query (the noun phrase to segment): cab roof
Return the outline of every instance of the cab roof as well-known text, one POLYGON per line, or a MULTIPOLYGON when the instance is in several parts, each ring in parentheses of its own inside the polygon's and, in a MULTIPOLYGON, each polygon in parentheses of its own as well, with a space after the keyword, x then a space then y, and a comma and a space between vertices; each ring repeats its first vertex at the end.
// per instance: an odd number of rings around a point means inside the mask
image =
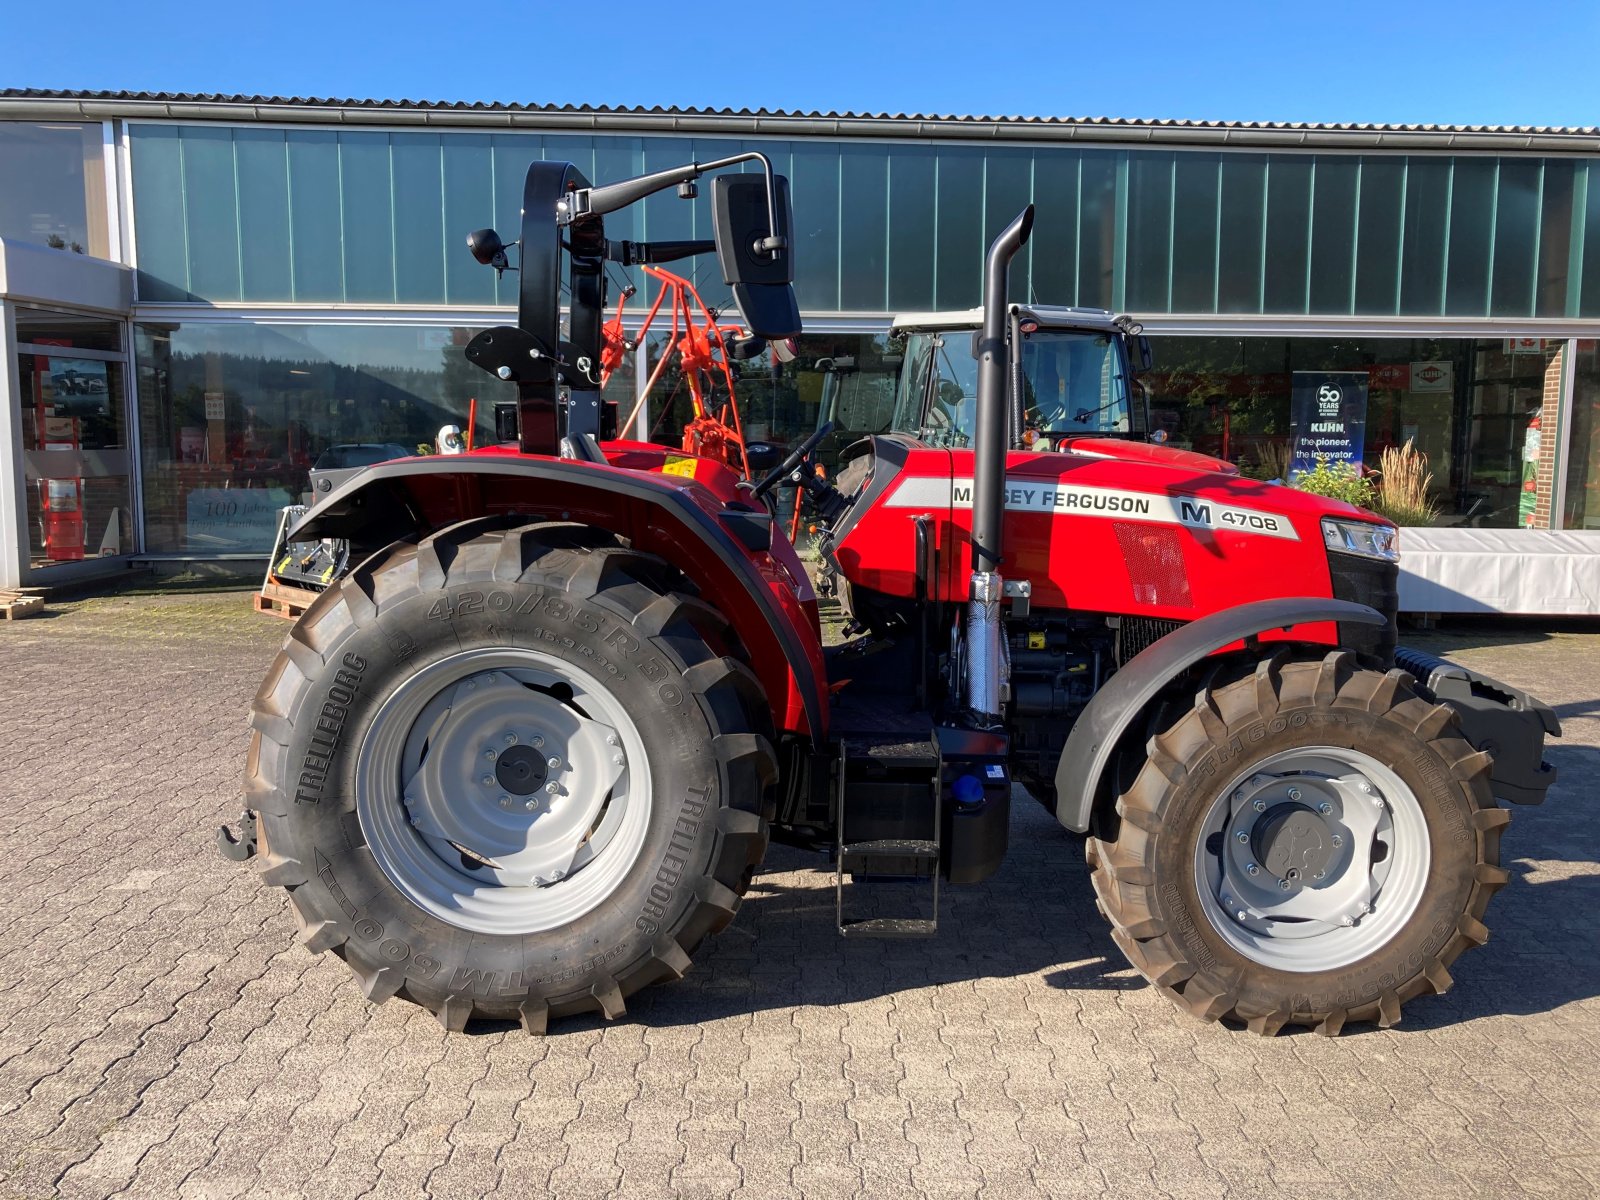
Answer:
MULTIPOLYGON (((1011 304, 1008 310, 1025 319, 1032 318, 1045 328, 1079 329, 1100 332, 1127 332, 1130 325, 1136 324, 1132 318, 1105 309, 1081 307, 1011 304)), ((891 332, 922 329, 978 329, 982 326, 983 312, 981 306, 969 309, 938 312, 916 312, 897 315, 891 324, 891 332)))

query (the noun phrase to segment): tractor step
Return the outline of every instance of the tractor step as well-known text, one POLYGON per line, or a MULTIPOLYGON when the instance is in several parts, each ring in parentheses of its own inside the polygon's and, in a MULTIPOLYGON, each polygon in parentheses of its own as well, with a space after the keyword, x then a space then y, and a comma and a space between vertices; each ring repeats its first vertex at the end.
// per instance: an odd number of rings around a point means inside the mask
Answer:
POLYGON ((941 852, 939 810, 940 760, 935 742, 912 736, 863 740, 859 743, 841 742, 837 781, 836 924, 841 937, 927 937, 936 933, 941 852), (930 894, 926 910, 931 916, 885 915, 846 915, 846 883, 852 896, 864 891, 867 901, 880 902, 891 892, 903 898, 905 885, 926 886, 930 894), (869 835, 861 841, 847 841, 847 828, 869 835))

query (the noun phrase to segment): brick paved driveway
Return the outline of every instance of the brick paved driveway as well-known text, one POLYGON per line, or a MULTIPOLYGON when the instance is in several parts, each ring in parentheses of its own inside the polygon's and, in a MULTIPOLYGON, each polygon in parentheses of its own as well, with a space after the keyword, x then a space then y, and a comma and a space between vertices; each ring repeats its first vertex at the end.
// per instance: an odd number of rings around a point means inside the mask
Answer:
POLYGON ((1491 905, 1492 942, 1461 961, 1451 994, 1415 1005, 1399 1029, 1261 1040, 1183 1018, 1126 970, 1092 905, 1078 843, 1022 798, 1009 862, 986 886, 949 890, 936 943, 841 943, 832 931, 830 877, 819 862, 776 848, 735 925, 702 954, 688 980, 636 999, 625 1023, 576 1022, 543 1041, 511 1032, 445 1036, 431 1016, 399 1003, 369 1009, 340 963, 299 949, 283 897, 211 852, 211 828, 235 811, 247 700, 284 630, 236 595, 83 601, 0 633, 0 1197, 313 1195, 600 1196, 1196 1195, 1586 1195, 1600 1190, 1600 801, 1600 634, 1480 633, 1426 641, 1557 703, 1570 735, 1552 752, 1564 775, 1545 809, 1517 812, 1504 849, 1517 880, 1491 905))

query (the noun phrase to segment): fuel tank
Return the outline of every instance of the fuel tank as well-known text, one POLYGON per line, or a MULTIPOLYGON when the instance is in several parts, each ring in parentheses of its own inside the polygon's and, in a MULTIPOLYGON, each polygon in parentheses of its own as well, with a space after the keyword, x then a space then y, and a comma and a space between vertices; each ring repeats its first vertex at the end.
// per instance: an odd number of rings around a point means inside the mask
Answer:
MULTIPOLYGON (((1378 521, 1372 514, 1282 485, 1246 479, 1220 460, 1143 443, 1084 438, 1047 452, 1012 452, 1007 456, 1003 577, 1032 583, 1032 606, 1186 621, 1235 604, 1281 596, 1331 596, 1332 586, 1320 519, 1326 515, 1378 521)), ((916 518, 925 517, 937 552, 930 592, 945 601, 966 600, 969 573, 974 457, 970 450, 931 448, 901 434, 874 438, 865 466, 851 464, 865 478, 861 494, 834 534, 834 553, 841 573, 855 586, 909 599, 917 594, 916 518)))

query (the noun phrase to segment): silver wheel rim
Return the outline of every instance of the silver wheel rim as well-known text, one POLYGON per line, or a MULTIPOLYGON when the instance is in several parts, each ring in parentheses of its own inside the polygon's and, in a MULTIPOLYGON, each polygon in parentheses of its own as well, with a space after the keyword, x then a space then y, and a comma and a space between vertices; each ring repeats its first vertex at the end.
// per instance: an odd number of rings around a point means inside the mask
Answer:
POLYGON ((650 763, 636 725, 609 690, 590 673, 532 648, 466 650, 431 664, 401 683, 379 706, 359 752, 355 776, 356 812, 369 848, 388 879, 419 908, 452 925, 476 932, 513 935, 544 931, 573 921, 609 897, 637 862, 647 831, 651 806, 650 763))
POLYGON ((1273 755, 1232 780, 1215 799, 1205 817, 1195 851, 1196 879, 1202 908, 1213 929, 1236 951, 1264 966, 1296 973, 1340 969, 1371 955, 1392 940, 1410 920, 1425 891, 1431 859, 1427 822, 1412 792, 1392 770, 1365 753, 1340 747, 1307 747, 1273 755))

